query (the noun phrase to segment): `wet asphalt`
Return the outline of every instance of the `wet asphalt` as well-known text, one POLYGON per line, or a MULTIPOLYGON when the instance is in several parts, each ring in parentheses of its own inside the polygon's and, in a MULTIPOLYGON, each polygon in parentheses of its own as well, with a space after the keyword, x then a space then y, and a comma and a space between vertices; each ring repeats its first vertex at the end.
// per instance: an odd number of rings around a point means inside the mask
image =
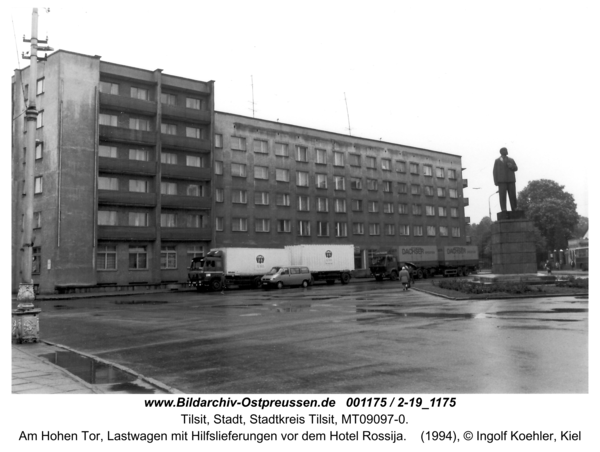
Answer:
MULTIPOLYGON (((217 292, 181 292, 142 294, 133 296, 41 301, 40 338, 124 366, 185 393, 284 393, 465 393, 588 393, 588 298, 575 296, 463 301, 445 299, 414 290, 403 292, 399 283, 387 281, 276 290, 231 290, 222 295, 217 292)), ((417 283, 426 289, 427 281, 417 283)))

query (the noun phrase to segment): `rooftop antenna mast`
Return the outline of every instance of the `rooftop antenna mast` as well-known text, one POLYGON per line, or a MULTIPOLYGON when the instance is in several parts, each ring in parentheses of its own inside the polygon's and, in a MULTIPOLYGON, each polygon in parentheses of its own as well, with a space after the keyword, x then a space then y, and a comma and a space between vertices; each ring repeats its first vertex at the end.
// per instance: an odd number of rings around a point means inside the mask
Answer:
POLYGON ((352 132, 351 129, 349 113, 347 101, 345 92, 344 91, 344 96, 346 108, 347 114, 348 125, 349 135, 352 136, 352 132))
POLYGON ((255 117, 255 109, 254 94, 253 77, 253 75, 251 75, 251 80, 252 98, 252 103, 251 101, 252 106, 252 110, 253 118, 255 117))

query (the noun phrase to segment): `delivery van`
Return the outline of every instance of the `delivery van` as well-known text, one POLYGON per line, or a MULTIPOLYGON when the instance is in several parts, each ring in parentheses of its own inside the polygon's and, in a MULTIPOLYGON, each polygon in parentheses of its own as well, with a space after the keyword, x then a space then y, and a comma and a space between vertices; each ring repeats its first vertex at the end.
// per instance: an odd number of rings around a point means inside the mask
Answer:
POLYGON ((266 288, 274 286, 280 289, 286 286, 297 286, 308 287, 312 282, 312 277, 309 268, 304 266, 277 266, 272 268, 269 272, 262 277, 262 287, 266 288))

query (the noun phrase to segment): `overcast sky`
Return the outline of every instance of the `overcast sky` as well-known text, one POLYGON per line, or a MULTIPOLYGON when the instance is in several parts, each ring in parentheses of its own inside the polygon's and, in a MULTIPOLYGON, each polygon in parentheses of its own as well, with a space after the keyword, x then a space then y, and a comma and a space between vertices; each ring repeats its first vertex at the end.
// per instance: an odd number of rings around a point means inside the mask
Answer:
MULTIPOLYGON (((214 2, 143 2, 49 2, 50 12, 39 6, 39 37, 49 36, 49 45, 57 49, 101 56, 103 60, 200 80, 216 80, 216 110, 252 116, 252 78, 256 117, 341 133, 349 134, 346 96, 352 135, 461 155, 469 185, 464 194, 471 200, 465 214, 475 223, 488 214, 490 196, 495 192, 491 167, 504 145, 518 164, 517 191, 523 189, 529 181, 546 178, 556 181, 574 196, 580 215, 588 216, 588 169, 599 150, 598 141, 600 93, 599 49, 600 35, 595 2, 509 1, 494 2, 474 1, 299 1, 222 1, 214 2)), ((14 69, 29 64, 16 56, 30 47, 21 41, 24 34, 30 37, 32 7, 14 3, 3 17, 4 56, 2 60, 3 100, 8 93, 7 85, 14 69)), ((493 218, 500 206, 496 195, 490 198, 493 218)))

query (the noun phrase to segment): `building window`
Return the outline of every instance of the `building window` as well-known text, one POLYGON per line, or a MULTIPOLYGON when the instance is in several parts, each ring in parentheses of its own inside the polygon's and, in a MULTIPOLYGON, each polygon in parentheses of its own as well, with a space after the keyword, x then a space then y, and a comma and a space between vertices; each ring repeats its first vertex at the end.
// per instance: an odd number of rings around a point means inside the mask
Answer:
POLYGON ((36 274, 39 275, 41 271, 41 247, 32 247, 32 274, 36 274))
POLYGON ((372 191, 377 191, 378 189, 378 181, 374 179, 367 179, 366 184, 367 182, 367 190, 372 191))
POLYGON ((296 146, 296 161, 301 162, 308 162, 308 155, 307 148, 303 146, 296 146))
POLYGON ((269 193, 267 192, 255 192, 254 195, 254 204, 257 205, 269 205, 269 193))
POLYGON ((415 184, 411 184, 411 194, 414 195, 420 195, 421 193, 421 189, 420 185, 415 184))
POLYGON ((234 189, 231 191, 232 195, 232 203, 247 204, 247 192, 246 190, 238 189, 234 189))
POLYGON ((453 237, 457 238, 461 236, 460 232, 460 228, 458 227, 452 227, 452 237, 453 237))
POLYGON ((398 213, 401 214, 408 214, 408 204, 404 203, 399 203, 398 206, 398 213))
POLYGON ((223 138, 222 134, 215 134, 214 136, 215 148, 222 148, 223 146, 223 138))
POLYGON ((453 218, 458 218, 458 209, 455 207, 451 207, 450 210, 450 216, 453 218))
POLYGON ((177 226, 177 218, 176 214, 172 213, 161 213, 160 219, 160 223, 161 227, 166 228, 173 228, 177 226))
POLYGON ((413 174, 418 175, 419 173, 419 165, 416 163, 412 163, 411 161, 410 166, 410 173, 413 174))
POLYGON ((317 224, 317 236, 320 237, 328 237, 329 235, 329 223, 324 221, 317 221, 316 226, 317 224))
POLYGON ((275 154, 276 156, 285 157, 289 157, 289 154, 288 145, 283 143, 275 143, 275 154))
POLYGON ((146 246, 129 246, 129 269, 147 269, 148 265, 147 258, 147 253, 146 246))
POLYGON ((427 226, 427 236, 434 237, 432 236, 436 236, 436 227, 434 226, 427 226))
POLYGON ((254 177, 255 179, 268 180, 269 176, 268 169, 268 167, 258 166, 254 166, 254 177))
POLYGON ((317 204, 317 211, 320 212, 328 212, 328 198, 322 197, 318 197, 316 198, 317 204))
POLYGON ((177 183, 171 182, 161 182, 161 194, 166 195, 177 195, 177 183))
POLYGON ((448 235, 448 227, 444 226, 440 226, 439 228, 439 232, 440 236, 445 237, 449 236, 448 235))
POLYGON ((454 199, 458 198, 458 191, 459 190, 450 188, 448 191, 449 191, 449 197, 454 199))
POLYGON ((246 166, 245 164, 236 163, 232 163, 231 166, 231 173, 232 177, 244 177, 244 179, 247 175, 246 166))
POLYGON ((129 149, 129 160, 146 161, 150 160, 149 159, 149 153, 147 150, 137 149, 129 149))
POLYGON ((36 125, 36 128, 40 128, 43 127, 44 123, 44 111, 39 111, 38 113, 36 125))
POLYGON ((38 142, 36 139, 35 152, 35 160, 38 160, 43 158, 43 142, 38 142))
POLYGON ((242 151, 246 151, 246 140, 245 138, 232 136, 231 139, 231 149, 233 150, 242 151))
POLYGON ((202 245, 191 245, 193 246, 188 246, 186 253, 187 253, 188 259, 190 259, 196 257, 203 257, 204 255, 204 246, 202 245))
POLYGON ((298 222, 298 235, 301 236, 310 236, 310 221, 307 221, 301 220, 299 221, 298 222))
POLYGON ((343 176, 334 176, 334 189, 339 191, 341 190, 345 190, 345 177, 343 176))
POLYGON ((232 218, 232 231, 235 232, 247 232, 248 229, 247 224, 248 223, 247 218, 232 218))
POLYGON ((177 269, 177 254, 175 246, 161 246, 161 257, 160 259, 161 269, 177 269))
POLYGON ((361 166, 361 156, 358 154, 349 154, 349 162, 350 166, 359 167, 361 166))
POLYGON ((319 164, 327 164, 327 151, 323 149, 316 149, 316 163, 319 164))
POLYGON ((340 152, 334 152, 334 166, 344 166, 344 154, 340 152))
POLYGON ((447 208, 442 206, 439 206, 438 209, 438 216, 441 217, 446 217, 447 215, 447 208))
POLYGON ((442 198, 445 197, 445 188, 443 187, 437 187, 437 196, 442 198))
POLYGON ((291 220, 277 220, 277 232, 284 233, 290 233, 291 231, 291 220))
POLYGON ((150 131, 150 122, 148 119, 138 118, 129 118, 129 128, 133 130, 146 131, 150 131))
POLYGON ((352 228, 353 226, 353 234, 356 235, 364 235, 364 224, 362 223, 353 223, 352 228))
POLYGON ((256 140, 256 138, 253 142, 253 149, 254 153, 267 154, 268 154, 268 142, 263 140, 256 140))
POLYGON ((149 94, 148 89, 141 88, 135 87, 131 87, 130 91, 130 95, 132 99, 133 98, 141 100, 149 100, 149 94))
POLYGON ((376 169, 376 157, 375 157, 370 156, 366 157, 366 167, 369 169, 376 169))
POLYGON ((395 226, 394 224, 385 224, 384 227, 384 234, 387 236, 394 236, 396 235, 395 226))
POLYGON ((176 135, 177 133, 177 128, 176 124, 161 123, 161 133, 163 134, 172 135, 176 135))
POLYGON ((205 110, 205 99, 201 99, 191 98, 187 97, 189 98, 186 98, 186 108, 198 110, 205 110))
POLYGON ((412 207, 412 214, 415 215, 422 215, 422 206, 419 204, 413 204, 412 207))
POLYGON ((117 224, 117 212, 115 211, 98 210, 98 225, 103 226, 116 226, 117 224))
POLYGON ((40 95, 44 93, 44 78, 37 80, 36 89, 36 95, 40 95))
POLYGON ((418 225, 414 225, 416 226, 413 226, 413 235, 416 236, 423 236, 423 227, 418 225))
POLYGON ((168 93, 161 93, 161 102, 162 104, 171 105, 176 105, 176 95, 168 93))
POLYGON ((406 162, 402 161, 396 161, 396 172, 401 173, 406 173, 406 162))
POLYGON ((448 177, 449 179, 456 180, 457 179, 456 174, 456 170, 454 169, 448 169, 448 177))
POLYGON ((268 219, 256 219, 255 222, 255 232, 263 232, 267 233, 270 232, 270 220, 268 219))
POLYGON ((346 200, 337 198, 334 201, 334 211, 337 213, 346 213, 346 200))
POLYGON ((383 159, 381 160, 382 170, 385 171, 391 171, 391 160, 387 159, 383 159))
POLYGON ((216 188, 215 191, 215 202, 219 202, 220 203, 224 202, 224 189, 222 188, 216 188))
POLYGON ((310 211, 310 198, 307 196, 299 195, 298 198, 298 206, 297 204, 298 211, 310 211))
POLYGON ((99 156, 102 157, 113 158, 117 158, 117 147, 113 146, 103 145, 99 145, 99 156))
POLYGON ((382 188, 384 193, 391 193, 392 191, 392 182, 390 181, 382 181, 382 188))
POLYGON ((183 217, 183 223, 184 227, 189 228, 199 228, 208 226, 207 218, 205 215, 193 214, 185 214, 183 217))
POLYGON ((186 195, 189 196, 200 197, 204 196, 203 190, 204 186, 203 185, 193 184, 188 184, 186 188, 186 195))
POLYGON ((407 236, 410 234, 409 229, 410 229, 408 225, 399 225, 399 235, 406 236, 407 236))
POLYGON ((433 175, 433 167, 430 165, 423 165, 423 173, 425 176, 432 177, 433 175))
POLYGON ((327 174, 321 174, 317 173, 316 176, 316 184, 317 188, 323 189, 327 189, 327 174))
POLYGON ((143 212, 129 212, 128 215, 128 224, 129 226, 140 227, 147 227, 148 225, 148 214, 143 212))
POLYGON ((118 178, 99 176, 98 178, 98 189, 105 190, 118 190, 118 178))
POLYGON ((41 176, 37 176, 39 177, 35 177, 34 182, 34 194, 41 194, 43 191, 43 177, 41 176))
POLYGON ((119 85, 115 83, 110 82, 100 81, 99 86, 99 90, 101 93, 117 95, 119 94, 119 85))
POLYGON ((445 174, 444 168, 436 167, 436 177, 439 178, 444 178, 445 176, 444 172, 445 174))
POLYGON ((406 183, 398 183, 398 193, 401 194, 407 194, 408 190, 408 187, 406 183))
POLYGON ((117 253, 116 246, 112 245, 99 245, 97 248, 97 255, 96 264, 97 270, 117 270, 117 253))
POLYGON ((378 201, 368 201, 367 206, 368 204, 368 212, 371 213, 375 213, 379 212, 379 205, 378 201))
POLYGON ((101 113, 99 116, 99 125, 104 126, 108 126, 117 127, 118 123, 117 116, 108 114, 101 113))
POLYGON ((309 185, 309 173, 307 172, 297 171, 296 174, 296 185, 300 187, 308 187, 309 185))
POLYGON ((370 223, 369 226, 369 235, 372 236, 379 236, 380 234, 380 225, 377 223, 370 223))
POLYGON ((148 181, 144 180, 129 179, 129 191, 131 192, 135 192, 144 193, 148 192, 148 181))
POLYGON ((348 232, 347 223, 345 222, 335 222, 334 226, 335 228, 335 236, 338 237, 346 237, 348 236, 348 232))
POLYGON ((177 164, 177 155, 173 153, 164 152, 162 153, 161 154, 161 163, 166 164, 173 164, 173 165, 177 164))
POLYGON ((42 217, 42 213, 39 211, 33 213, 33 226, 32 224, 33 229, 40 229, 42 224, 41 223, 42 217))
POLYGON ((223 231, 224 229, 224 218, 222 217, 216 217, 215 220, 215 227, 216 231, 223 231))
POLYGON ((224 170, 223 169, 223 162, 221 161, 216 161, 214 162, 215 168, 214 167, 215 173, 215 175, 223 175, 224 170))
POLYGON ((391 202, 384 202, 383 205, 383 212, 387 214, 393 214, 394 212, 394 204, 391 202))
POLYGON ((193 127, 187 127, 186 125, 186 137, 198 139, 204 138, 204 129, 193 127))
POLYGON ((426 212, 426 216, 435 216, 435 206, 430 205, 426 205, 425 207, 426 212))
POLYGON ((290 194, 278 193, 276 203, 277 201, 277 206, 290 206, 290 194))
POLYGON ((186 166, 203 168, 206 166, 205 163, 205 158, 200 156, 186 155, 186 166))
POLYGON ((351 189, 356 190, 361 190, 362 188, 362 178, 352 177, 350 179, 351 189))
POLYGON ((434 188, 433 186, 425 185, 424 187, 424 191, 426 196, 433 196, 434 194, 434 188))
POLYGON ((290 170, 277 168, 276 171, 276 181, 281 182, 289 182, 289 171, 290 170))
POLYGON ((357 199, 352 199, 351 202, 351 207, 353 212, 362 212, 363 210, 363 200, 357 199))

